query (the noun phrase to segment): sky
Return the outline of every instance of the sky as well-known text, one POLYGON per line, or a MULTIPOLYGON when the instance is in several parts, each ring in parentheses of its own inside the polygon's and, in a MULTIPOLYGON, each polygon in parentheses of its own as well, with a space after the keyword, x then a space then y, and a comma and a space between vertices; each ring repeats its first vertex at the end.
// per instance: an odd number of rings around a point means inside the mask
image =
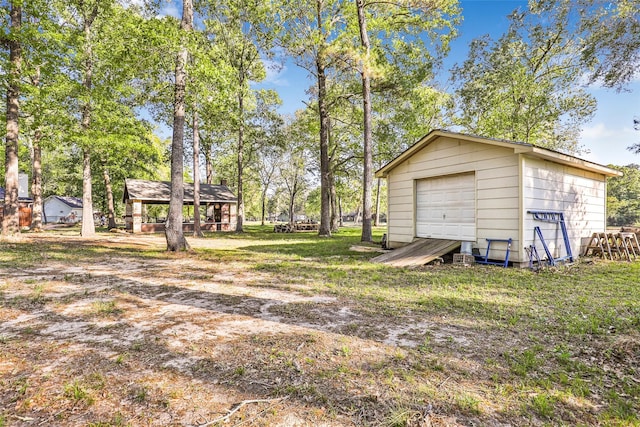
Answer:
MULTIPOLYGON (((586 89, 597 99, 598 108, 592 119, 584 125, 580 137, 580 145, 587 151, 578 157, 600 164, 628 165, 632 163, 640 164, 640 154, 634 154, 627 150, 629 146, 640 143, 640 131, 633 130, 633 119, 640 116, 640 77, 628 85, 626 91, 620 92, 610 89, 594 86, 586 89)), ((509 28, 507 16, 518 7, 526 8, 527 0, 460 0, 464 20, 458 30, 460 35, 451 43, 451 51, 444 64, 443 73, 439 80, 446 81, 449 76, 448 71, 454 64, 463 62, 467 57, 469 41, 488 33, 496 40, 509 28)), ((305 92, 314 83, 307 75, 306 71, 287 61, 282 67, 268 67, 267 79, 259 86, 276 90, 283 101, 281 112, 289 114, 304 107, 310 96, 305 92)), ((172 0, 165 7, 162 14, 182 17, 178 1, 172 0)))
MULTIPOLYGON (((600 87, 589 87, 588 91, 595 97, 598 103, 598 109, 591 121, 585 125, 580 137, 580 143, 588 152, 579 156, 583 159, 602 164, 627 165, 633 163, 640 163, 640 156, 627 151, 627 147, 640 142, 640 131, 633 130, 633 118, 640 116, 640 79, 628 84, 628 91, 620 92, 600 87)), ((508 27, 507 15, 517 7, 526 8, 527 0, 461 0, 464 20, 459 29, 459 37, 452 42, 451 51, 445 62, 444 73, 445 81, 448 77, 448 70, 454 63, 462 63, 466 58, 470 41, 487 33, 497 39, 508 27)), ((289 113, 304 107, 304 102, 310 99, 305 90, 313 83, 304 71, 288 61, 281 70, 268 70, 267 79, 263 86, 278 91, 283 101, 282 112, 289 113)))

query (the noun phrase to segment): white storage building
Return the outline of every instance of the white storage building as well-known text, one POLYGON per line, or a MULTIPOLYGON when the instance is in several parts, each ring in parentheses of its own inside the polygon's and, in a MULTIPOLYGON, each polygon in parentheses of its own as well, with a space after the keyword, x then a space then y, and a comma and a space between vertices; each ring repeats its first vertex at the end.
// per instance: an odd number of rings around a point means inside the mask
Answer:
MULTIPOLYGON (((388 202, 387 245, 393 248, 401 247, 419 238, 444 239, 468 242, 483 255, 487 247, 487 239, 512 239, 513 243, 509 260, 514 263, 529 263, 529 256, 525 249, 533 245, 544 259, 544 251, 533 227, 538 226, 554 258, 562 257, 565 246, 560 224, 536 220, 530 211, 558 212, 563 214, 573 255, 579 255, 593 232, 604 232, 606 227, 606 178, 622 175, 616 170, 568 155, 526 144, 437 130, 431 132, 378 171, 375 176, 387 179, 388 202)), ((504 261, 506 245, 493 245, 490 258, 504 261)))

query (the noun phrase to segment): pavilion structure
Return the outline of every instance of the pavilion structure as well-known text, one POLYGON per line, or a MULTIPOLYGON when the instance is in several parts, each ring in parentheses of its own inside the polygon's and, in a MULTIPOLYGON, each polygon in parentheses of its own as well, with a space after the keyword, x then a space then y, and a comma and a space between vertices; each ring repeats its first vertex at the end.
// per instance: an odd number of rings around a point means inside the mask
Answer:
MULTIPOLYGON (((143 215, 144 211, 143 206, 148 205, 160 204, 169 205, 171 190, 171 183, 166 181, 154 181, 134 179, 126 179, 123 200, 126 205, 125 220, 126 230, 135 233, 143 233, 160 232, 165 230, 165 218, 153 218, 143 215)), ((220 185, 206 184, 200 184, 200 206, 205 209, 206 215, 202 216, 201 227, 203 231, 234 231, 237 219, 237 198, 223 180, 220 185)), ((183 205, 194 205, 194 185, 185 182, 183 205)), ((183 223, 183 228, 185 232, 193 231, 194 223, 188 220, 183 223)))

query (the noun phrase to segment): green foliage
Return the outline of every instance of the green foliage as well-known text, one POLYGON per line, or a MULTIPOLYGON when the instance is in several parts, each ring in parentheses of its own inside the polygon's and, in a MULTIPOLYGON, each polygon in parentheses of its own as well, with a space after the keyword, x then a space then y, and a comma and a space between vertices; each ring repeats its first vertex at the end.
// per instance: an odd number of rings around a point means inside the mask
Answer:
MULTIPOLYGON (((361 200, 362 140, 359 72, 367 70, 373 79, 374 165, 381 166, 431 129, 452 125, 453 98, 434 85, 434 78, 460 21, 458 1, 402 1, 391 4, 364 2, 371 43, 370 52, 361 49, 353 1, 326 0, 317 11, 314 4, 289 0, 272 2, 227 0, 198 4, 199 26, 186 37, 190 55, 186 101, 189 109, 198 111, 203 149, 213 181, 225 178, 235 188, 243 177, 247 217, 260 218, 263 197, 273 213, 289 212, 285 179, 297 166, 304 181, 292 210, 312 216, 320 216, 321 193, 311 187, 318 177, 319 92, 312 90, 309 107, 296 118, 295 129, 285 132, 277 108, 280 102, 275 92, 260 90, 253 84, 264 80, 269 67, 276 67, 275 54, 286 52, 313 77, 321 64, 327 77, 326 105, 330 116, 329 170, 344 211, 355 211, 361 200), (265 184, 265 165, 274 163, 273 154, 292 160, 294 144, 306 147, 296 155, 305 161, 291 161, 265 184), (242 128, 245 145, 237 146, 242 128)), ((139 108, 147 108, 153 119, 170 125, 172 121, 173 67, 180 40, 178 19, 158 16, 147 1, 142 8, 112 0, 70 1, 29 0, 22 2, 24 21, 19 33, 9 35, 9 25, 3 25, 2 36, 19 37, 23 46, 20 169, 28 172, 29 151, 36 145, 43 147, 43 194, 81 195, 82 189, 82 149, 91 148, 92 180, 96 210, 107 211, 105 172, 111 177, 117 217, 120 213, 124 178, 168 179, 169 144, 157 138, 139 108), (84 106, 91 110, 91 122, 86 130, 80 124, 84 106), (91 63, 92 85, 86 86, 82 74, 91 63), (92 21, 86 33, 83 25, 88 18, 92 21)), ((638 60, 637 2, 621 0, 607 8, 593 0, 533 0, 527 12, 514 12, 509 30, 499 40, 481 39, 474 41, 468 61, 453 72, 458 86, 459 124, 472 133, 524 141, 577 153, 576 130, 593 111, 594 103, 579 87, 577 65, 594 67, 593 79, 603 79, 607 86, 618 87, 636 75, 638 60), (571 14, 581 13, 580 29, 566 24, 571 14)), ((610 180, 610 224, 638 223, 636 198, 622 186, 635 187, 630 178, 625 184, 610 180)), ((7 70, 7 51, 0 49, 0 69, 7 70)), ((0 6, 5 24, 8 3, 0 6)), ((158 207, 151 215, 166 216, 158 207)))
POLYGON ((637 0, 620 0, 607 4, 594 0, 580 0, 577 2, 581 12, 580 29, 584 36, 583 40, 582 59, 593 71, 590 77, 592 82, 601 82, 607 87, 615 88, 619 90, 634 79, 638 74, 640 63, 640 21, 638 17, 640 10, 637 0))
POLYGON ((508 31, 496 41, 487 36, 472 41, 468 59, 453 69, 453 80, 456 85, 458 123, 467 132, 483 136, 530 143, 540 146, 575 154, 581 151, 578 141, 580 126, 592 116, 596 107, 594 98, 576 83, 582 78, 583 70, 579 55, 581 47, 579 41, 575 40, 569 24, 569 8, 564 4, 556 8, 532 3, 535 8, 524 12, 517 10, 510 15, 510 25, 508 31))
POLYGON ((24 144, 20 170, 29 171, 29 150, 36 144, 43 149, 42 163, 43 197, 53 194, 80 196, 82 192, 81 147, 95 147, 93 163, 97 200, 103 201, 105 192, 102 180, 104 167, 110 168, 117 197, 121 196, 122 178, 132 175, 138 177, 156 176, 166 159, 166 149, 154 142, 149 124, 140 119, 135 108, 141 106, 140 77, 150 70, 145 67, 151 57, 162 58, 143 50, 154 47, 141 42, 156 33, 147 31, 151 26, 155 32, 159 26, 146 25, 160 20, 143 18, 134 8, 124 8, 113 2, 47 2, 31 0, 24 2, 22 45, 24 78, 22 88, 20 135, 24 144), (88 129, 81 129, 79 118, 82 106, 91 106, 91 123, 88 129), (91 87, 84 87, 82 74, 91 61, 92 75, 91 87), (85 33, 83 26, 86 19, 91 21, 90 30, 85 33))
POLYGON ((611 226, 628 226, 640 224, 640 165, 632 164, 625 166, 609 166, 623 173, 624 176, 609 178, 607 182, 607 224, 611 226))

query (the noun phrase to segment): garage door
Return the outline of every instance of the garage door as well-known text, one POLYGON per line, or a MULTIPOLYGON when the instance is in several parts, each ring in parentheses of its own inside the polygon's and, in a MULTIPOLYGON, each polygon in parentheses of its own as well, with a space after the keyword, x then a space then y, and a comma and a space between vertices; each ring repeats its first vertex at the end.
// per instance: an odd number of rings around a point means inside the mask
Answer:
POLYGON ((466 241, 475 241, 475 174, 465 174, 419 180, 416 184, 416 237, 447 239, 466 241))

